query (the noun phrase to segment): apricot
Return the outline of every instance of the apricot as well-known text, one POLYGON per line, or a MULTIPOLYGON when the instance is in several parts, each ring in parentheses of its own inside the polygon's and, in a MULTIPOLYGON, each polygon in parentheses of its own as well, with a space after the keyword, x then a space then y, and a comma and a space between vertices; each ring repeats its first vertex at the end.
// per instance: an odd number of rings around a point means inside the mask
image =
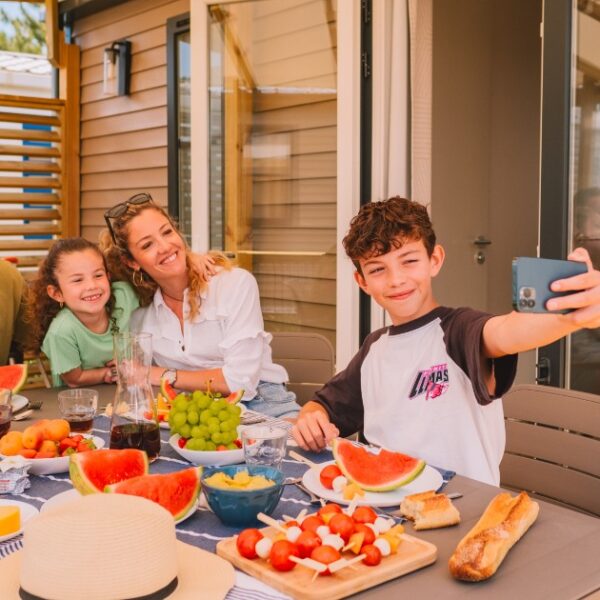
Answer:
POLYGON ((49 440, 44 440, 41 445, 38 453, 49 453, 54 455, 52 456, 57 456, 58 452, 56 442, 49 440))
POLYGON ((52 419, 45 424, 43 430, 45 439, 51 440, 57 442, 70 435, 70 424, 65 419, 52 419))
POLYGON ((43 452, 39 451, 38 453, 37 451, 35 458, 54 458, 57 456, 55 451, 54 453, 48 452, 43 452))
POLYGON ((25 449, 20 450, 18 454, 28 459, 35 458, 37 453, 36 450, 32 449, 27 449, 23 448, 25 449))
POLYGON ((43 441, 43 437, 42 430, 35 426, 28 426, 23 432, 22 444, 24 448, 28 448, 37 450, 41 445, 43 441))
POLYGON ((11 431, 0 439, 0 453, 7 456, 12 456, 18 454, 23 447, 22 439, 23 437, 23 433, 19 431, 11 431))

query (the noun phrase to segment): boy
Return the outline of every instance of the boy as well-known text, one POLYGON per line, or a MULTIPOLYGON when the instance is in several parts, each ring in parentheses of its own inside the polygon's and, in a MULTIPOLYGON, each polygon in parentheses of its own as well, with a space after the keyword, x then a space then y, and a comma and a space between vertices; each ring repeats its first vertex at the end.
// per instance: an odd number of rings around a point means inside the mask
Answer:
POLYGON ((301 411, 293 431, 296 440, 303 449, 320 450, 333 438, 360 430, 370 443, 423 458, 430 463, 494 485, 499 485, 499 464, 504 453, 505 437, 502 403, 497 400, 510 388, 515 376, 518 352, 545 345, 583 327, 598 327, 600 323, 600 272, 593 270, 586 250, 576 249, 568 258, 588 263, 588 273, 552 283, 553 290, 581 290, 578 294, 549 301, 548 309, 578 308, 567 315, 511 313, 495 317, 469 308, 450 309, 439 305, 432 292, 432 278, 438 274, 444 262, 444 249, 438 244, 425 206, 397 197, 362 206, 342 244, 356 267, 355 278, 359 286, 388 312, 393 325, 371 333, 345 369, 330 380, 301 411))

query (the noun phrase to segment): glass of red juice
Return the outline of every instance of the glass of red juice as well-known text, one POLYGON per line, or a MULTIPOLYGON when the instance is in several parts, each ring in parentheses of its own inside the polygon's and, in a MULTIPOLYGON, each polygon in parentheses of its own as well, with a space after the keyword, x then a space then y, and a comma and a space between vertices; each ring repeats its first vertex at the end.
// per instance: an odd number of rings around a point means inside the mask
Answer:
POLYGON ((6 434, 10 430, 12 415, 12 405, 9 403, 5 404, 0 404, 0 438, 6 434))
POLYGON ((98 402, 98 391, 91 389, 85 389, 69 389, 58 392, 58 403, 61 417, 69 422, 71 431, 77 433, 86 433, 92 431, 93 419, 96 414, 98 402))

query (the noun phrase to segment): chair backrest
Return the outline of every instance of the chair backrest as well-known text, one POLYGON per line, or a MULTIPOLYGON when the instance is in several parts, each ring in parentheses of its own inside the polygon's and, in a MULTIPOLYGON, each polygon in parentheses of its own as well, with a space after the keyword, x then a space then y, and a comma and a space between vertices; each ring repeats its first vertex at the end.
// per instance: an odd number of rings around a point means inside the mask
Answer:
POLYGON ((502 486, 532 492, 544 499, 549 499, 595 515, 600 516, 600 396, 577 391, 537 385, 517 385, 503 397, 507 438, 505 453, 500 468, 502 486))
POLYGON ((330 379, 334 373, 334 352, 333 347, 329 340, 320 334, 309 332, 274 332, 271 342, 273 361, 287 369, 290 378, 288 388, 296 393, 299 404, 306 403, 322 385, 330 379))

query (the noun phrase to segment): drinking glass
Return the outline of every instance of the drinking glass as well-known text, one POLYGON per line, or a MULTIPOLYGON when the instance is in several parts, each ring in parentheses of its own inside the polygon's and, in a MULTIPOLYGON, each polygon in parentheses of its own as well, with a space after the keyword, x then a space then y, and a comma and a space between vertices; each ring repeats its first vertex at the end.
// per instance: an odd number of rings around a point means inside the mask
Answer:
POLYGON ((144 450, 147 454, 150 461, 155 460, 160 452, 160 432, 157 417, 156 401, 150 382, 150 369, 152 362, 152 335, 148 333, 119 333, 114 336, 114 349, 117 374, 117 387, 111 419, 111 428, 110 447, 115 449, 132 448, 144 450))
POLYGON ((280 469, 282 461, 285 455, 288 433, 285 429, 277 427, 265 425, 258 425, 242 429, 241 435, 245 462, 248 464, 259 464, 271 466, 280 469))
POLYGON ((62 418, 69 422, 71 431, 78 433, 85 433, 91 431, 98 404, 98 391, 91 389, 70 389, 58 392, 58 400, 59 410, 62 418))
POLYGON ((0 438, 9 431, 12 417, 12 391, 8 388, 0 388, 0 438))

